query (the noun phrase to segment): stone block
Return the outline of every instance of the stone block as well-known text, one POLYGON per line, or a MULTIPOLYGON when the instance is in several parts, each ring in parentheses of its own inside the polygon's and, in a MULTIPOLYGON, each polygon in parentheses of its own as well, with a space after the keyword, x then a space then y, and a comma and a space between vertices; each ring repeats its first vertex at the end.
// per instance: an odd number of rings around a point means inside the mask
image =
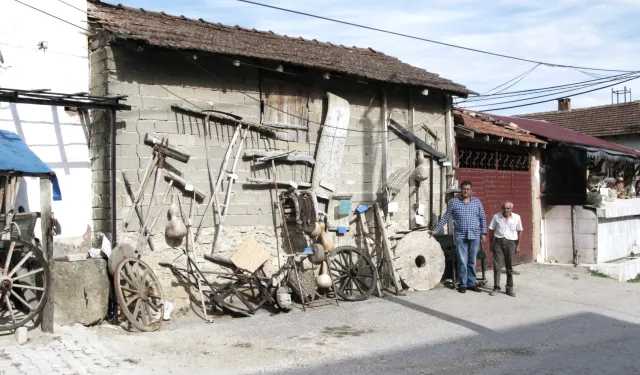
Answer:
POLYGON ((158 85, 140 84, 140 95, 144 96, 155 97, 168 97, 169 93, 165 89, 158 85))
POLYGON ((55 311, 54 316, 57 324, 70 325, 77 323, 88 326, 100 323, 106 317, 109 295, 109 280, 107 272, 107 262, 102 259, 90 259, 85 261, 75 262, 54 262, 51 269, 51 273, 53 284, 54 301, 55 311))

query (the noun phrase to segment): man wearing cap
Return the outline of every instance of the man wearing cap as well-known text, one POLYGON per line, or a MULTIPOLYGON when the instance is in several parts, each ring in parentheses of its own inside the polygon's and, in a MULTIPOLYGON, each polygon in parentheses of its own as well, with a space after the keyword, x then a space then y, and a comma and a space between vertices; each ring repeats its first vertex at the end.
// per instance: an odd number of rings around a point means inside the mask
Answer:
POLYGON ((505 265, 507 277, 506 288, 505 292, 508 296, 515 297, 516 295, 513 289, 513 259, 516 253, 519 249, 519 240, 520 234, 523 230, 521 220, 518 214, 513 213, 513 203, 508 201, 502 202, 502 212, 495 214, 492 219, 488 227, 490 245, 493 255, 494 288, 490 295, 495 296, 499 295, 500 291, 500 272, 501 264, 505 265))

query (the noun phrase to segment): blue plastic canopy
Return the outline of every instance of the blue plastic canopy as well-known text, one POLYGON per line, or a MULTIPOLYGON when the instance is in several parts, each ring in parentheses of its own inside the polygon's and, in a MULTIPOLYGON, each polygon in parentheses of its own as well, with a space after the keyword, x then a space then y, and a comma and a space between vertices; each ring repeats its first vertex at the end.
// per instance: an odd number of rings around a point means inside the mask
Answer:
POLYGON ((53 201, 61 201, 61 193, 58 181, 55 174, 22 140, 17 134, 9 131, 0 130, 0 174, 11 172, 21 175, 26 176, 43 177, 44 174, 50 176, 53 187, 53 201))

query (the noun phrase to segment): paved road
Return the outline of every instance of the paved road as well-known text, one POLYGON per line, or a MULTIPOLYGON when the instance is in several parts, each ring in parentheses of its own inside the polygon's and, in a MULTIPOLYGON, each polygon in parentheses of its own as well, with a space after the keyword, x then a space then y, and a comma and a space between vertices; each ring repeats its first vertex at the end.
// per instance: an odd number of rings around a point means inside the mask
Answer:
MULTIPOLYGON (((72 338, 76 335, 95 335, 100 345, 114 355, 112 359, 134 366, 136 374, 146 371, 165 374, 213 373, 220 374, 496 374, 632 374, 640 372, 640 284, 622 283, 592 276, 585 269, 556 266, 525 265, 517 268, 522 274, 516 278, 518 298, 467 292, 464 296, 447 289, 411 294, 404 297, 373 298, 362 303, 341 303, 339 307, 323 307, 307 311, 272 316, 266 313, 249 318, 218 322, 211 324, 196 323, 168 325, 166 331, 149 334, 127 333, 106 328, 69 330, 65 337, 72 338)), ((38 344, 31 344, 15 350, 38 350, 38 344)))

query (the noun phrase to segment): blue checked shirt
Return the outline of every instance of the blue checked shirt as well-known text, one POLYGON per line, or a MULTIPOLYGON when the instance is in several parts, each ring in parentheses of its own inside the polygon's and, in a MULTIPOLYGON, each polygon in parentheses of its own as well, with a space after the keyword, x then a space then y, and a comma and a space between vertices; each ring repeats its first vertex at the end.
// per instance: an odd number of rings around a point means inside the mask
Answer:
POLYGON ((483 207, 479 199, 472 196, 467 204, 459 197, 449 201, 447 210, 434 231, 436 233, 440 232, 449 219, 453 217, 454 225, 454 237, 457 239, 479 239, 481 234, 487 234, 486 216, 483 207))

